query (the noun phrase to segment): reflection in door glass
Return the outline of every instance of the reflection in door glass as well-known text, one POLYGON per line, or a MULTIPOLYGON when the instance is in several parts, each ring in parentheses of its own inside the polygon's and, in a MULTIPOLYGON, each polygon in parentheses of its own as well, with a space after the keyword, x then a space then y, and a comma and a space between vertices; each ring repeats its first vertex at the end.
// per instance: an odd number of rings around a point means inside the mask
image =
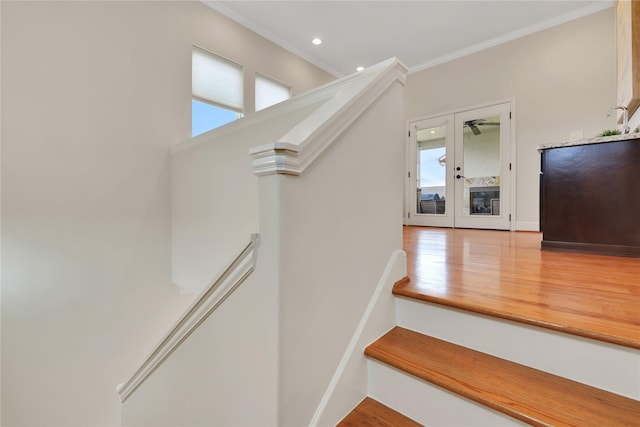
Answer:
POLYGON ((500 115, 492 116, 465 121, 463 129, 464 176, 463 215, 500 215, 500 170, 501 166, 500 151, 500 115))
POLYGON ((436 214, 441 215, 445 214, 446 206, 445 193, 446 195, 446 150, 445 146, 446 138, 446 129, 442 126, 417 130, 417 166, 418 176, 416 181, 417 185, 417 214, 436 214))

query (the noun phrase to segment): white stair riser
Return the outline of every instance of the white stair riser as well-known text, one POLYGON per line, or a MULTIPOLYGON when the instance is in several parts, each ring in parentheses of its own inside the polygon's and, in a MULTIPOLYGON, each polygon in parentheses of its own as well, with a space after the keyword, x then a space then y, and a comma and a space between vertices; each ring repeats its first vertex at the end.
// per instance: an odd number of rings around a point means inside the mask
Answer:
POLYGON ((396 369, 370 359, 368 363, 369 383, 369 396, 424 425, 438 427, 518 427, 528 425, 518 420, 412 376, 396 369))
POLYGON ((498 357, 506 359, 544 371, 635 399, 640 400, 640 350, 625 347, 562 333, 547 329, 487 316, 434 304, 400 297, 396 299, 397 324, 406 328, 498 357))

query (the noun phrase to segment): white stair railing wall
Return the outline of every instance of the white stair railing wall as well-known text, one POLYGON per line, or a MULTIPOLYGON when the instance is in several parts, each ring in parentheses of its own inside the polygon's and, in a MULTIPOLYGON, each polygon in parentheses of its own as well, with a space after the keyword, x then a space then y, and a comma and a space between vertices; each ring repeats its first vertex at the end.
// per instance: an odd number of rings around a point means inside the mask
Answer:
POLYGON ((198 137, 172 152, 173 255, 174 283, 188 291, 198 291, 225 262, 211 263, 226 248, 240 246, 248 234, 260 232, 259 260, 245 282, 213 312, 125 402, 122 409, 123 425, 322 425, 356 404, 367 392, 365 357, 347 354, 364 329, 362 316, 385 327, 392 325, 395 313, 372 309, 375 295, 399 277, 389 277, 404 270, 398 252, 402 247, 402 210, 404 155, 403 88, 407 70, 397 59, 392 59, 198 137))
POLYGON ((172 213, 172 282, 185 293, 199 293, 207 282, 218 273, 231 254, 230 248, 240 247, 248 235, 258 231, 258 178, 254 173, 249 150, 261 141, 273 141, 316 109, 318 101, 313 100, 293 110, 288 105, 281 105, 238 121, 199 136, 184 144, 174 148, 171 157, 172 213), (271 116, 271 120, 255 120, 264 115, 271 116))

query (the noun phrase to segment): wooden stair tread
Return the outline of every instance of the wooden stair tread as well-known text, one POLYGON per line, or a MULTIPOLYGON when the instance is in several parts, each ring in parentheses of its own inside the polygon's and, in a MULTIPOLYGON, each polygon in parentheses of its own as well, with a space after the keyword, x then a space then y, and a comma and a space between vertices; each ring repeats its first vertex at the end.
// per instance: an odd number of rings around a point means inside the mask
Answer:
POLYGON ((407 254, 407 279, 394 288, 394 294, 491 316, 497 317, 628 347, 640 349, 640 262, 633 258, 546 251, 540 251, 541 233, 454 229, 439 229, 407 226, 403 228, 404 240, 403 248, 407 254))
POLYGON ((386 406, 372 398, 367 397, 359 404, 342 420, 337 425, 337 427, 395 427, 399 426, 408 427, 418 427, 422 425, 386 406))
POLYGON ((640 401, 638 401, 518 364, 399 327, 396 327, 365 349, 365 354, 370 357, 530 424, 538 426, 573 426, 578 427, 625 426, 640 426, 640 401))
MULTIPOLYGON (((513 304, 506 298, 494 295, 484 295, 480 293, 471 298, 466 295, 453 295, 453 291, 445 297, 427 292, 418 284, 412 281, 408 276, 395 283, 393 290, 394 295, 428 302, 463 310, 531 325, 570 334, 632 348, 640 349, 640 329, 636 326, 637 320, 630 322, 631 326, 589 315, 578 315, 573 313, 553 312, 544 307, 530 307, 525 310, 521 304, 513 304)), ((638 304, 633 300, 625 301, 619 312, 627 311, 631 313, 637 310, 638 304)), ((602 306, 620 306, 619 300, 603 303, 602 306)), ((638 317, 636 313, 632 315, 638 317)))

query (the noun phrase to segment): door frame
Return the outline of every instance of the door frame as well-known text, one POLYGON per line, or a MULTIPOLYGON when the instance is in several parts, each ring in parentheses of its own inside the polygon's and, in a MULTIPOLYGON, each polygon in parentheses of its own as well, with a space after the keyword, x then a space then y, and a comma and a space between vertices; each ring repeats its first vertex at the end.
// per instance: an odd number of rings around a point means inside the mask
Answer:
MULTIPOLYGON (((413 225, 443 227, 454 227, 454 211, 451 204, 445 208, 445 214, 421 214, 417 217, 416 183, 420 178, 418 171, 414 170, 417 163, 417 138, 418 128, 423 129, 437 127, 444 127, 446 130, 446 150, 453 153, 455 141, 454 137, 455 119, 455 115, 451 114, 450 115, 438 116, 433 118, 411 122, 412 128, 409 132, 409 141, 408 145, 409 165, 410 169, 407 175, 409 179, 409 183, 406 190, 407 195, 412 194, 407 207, 407 221, 413 225)), ((445 197, 445 200, 454 200, 454 183, 450 182, 446 187, 445 193, 440 195, 445 197)), ((445 163, 445 178, 454 175, 454 164, 450 161, 445 163)))
POLYGON ((516 139, 517 131, 517 107, 516 98, 512 97, 453 109, 437 113, 406 120, 406 128, 405 159, 406 163, 403 218, 403 225, 412 225, 411 212, 411 204, 415 202, 415 187, 412 183, 411 171, 413 167, 411 163, 412 158, 410 133, 412 124, 445 116, 458 114, 473 110, 489 107, 500 104, 509 103, 511 108, 510 132, 509 161, 511 168, 509 176, 510 192, 510 200, 509 204, 510 220, 509 231, 516 231, 517 216, 516 214, 517 198, 516 189, 517 181, 516 177, 517 171, 517 143, 516 139))

